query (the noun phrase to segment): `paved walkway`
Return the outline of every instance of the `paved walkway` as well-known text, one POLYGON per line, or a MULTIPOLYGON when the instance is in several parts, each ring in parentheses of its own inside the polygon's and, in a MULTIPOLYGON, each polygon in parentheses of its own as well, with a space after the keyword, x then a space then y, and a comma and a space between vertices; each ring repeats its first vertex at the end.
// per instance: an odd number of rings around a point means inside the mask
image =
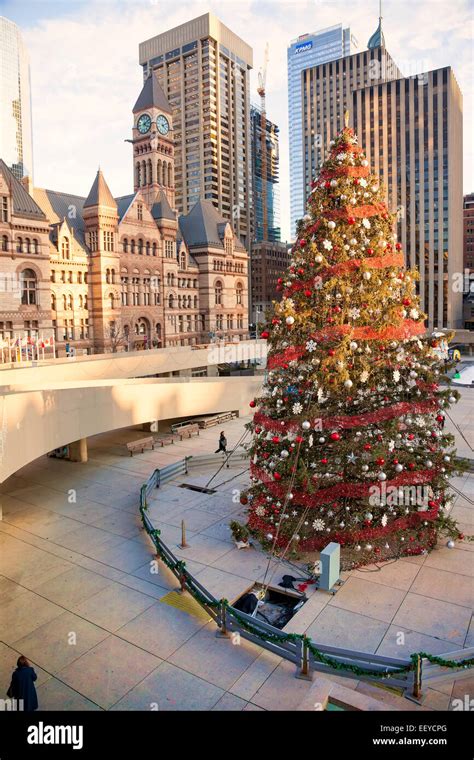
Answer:
MULTIPOLYGON (((18 653, 26 654, 38 672, 38 693, 41 709, 273 710, 294 709, 308 698, 310 685, 294 678, 294 666, 246 641, 235 647, 230 641, 215 638, 215 625, 160 601, 177 586, 174 576, 160 564, 157 574, 149 540, 141 530, 138 514, 138 489, 153 470, 190 453, 208 453, 216 449, 218 430, 212 427, 196 438, 130 458, 123 442, 144 435, 137 429, 115 431, 90 440, 88 464, 75 464, 43 457, 23 469, 1 486, 4 518, 0 525, 0 689, 6 690, 18 653)), ((462 543, 451 551, 443 545, 429 556, 406 559, 345 574, 346 582, 334 597, 316 591, 286 629, 309 634, 315 641, 401 657, 419 649, 441 654, 473 644, 472 601, 473 544, 462 543)), ((247 483, 243 466, 221 472, 211 485, 221 484, 216 493, 208 496, 177 487, 186 480, 204 486, 216 470, 191 474, 157 491, 149 512, 170 547, 187 561, 188 568, 218 597, 235 598, 266 572, 267 561, 256 550, 236 551, 227 525, 232 516, 241 514, 237 491, 247 483), (185 519, 190 549, 179 550, 181 518, 185 519)), ((474 693, 474 682, 467 679, 429 690, 423 709, 449 709, 452 699, 474 693)), ((453 512, 466 532, 472 532, 474 478, 466 476, 453 481, 463 496, 457 495, 453 512)), ((394 702, 387 692, 363 682, 332 676, 330 681, 368 696, 394 702)), ((467 452, 473 441, 473 423, 468 421, 465 401, 452 417, 462 425, 466 439, 460 439, 467 452)), ((245 419, 224 425, 231 447, 241 436, 245 419)), ((272 582, 277 584, 284 572, 295 572, 279 565, 272 582)), ((400 707, 411 707, 405 699, 400 707)))

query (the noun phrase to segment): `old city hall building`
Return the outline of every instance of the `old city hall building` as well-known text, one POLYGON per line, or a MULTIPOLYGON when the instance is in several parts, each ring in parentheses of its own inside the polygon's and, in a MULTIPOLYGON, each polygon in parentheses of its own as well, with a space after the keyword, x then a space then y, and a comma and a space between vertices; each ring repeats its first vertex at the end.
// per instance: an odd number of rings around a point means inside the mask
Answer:
POLYGON ((67 345, 75 347, 78 353, 111 351, 203 343, 215 337, 233 341, 248 337, 248 254, 230 226, 209 200, 199 200, 186 216, 178 216, 174 209, 174 152, 171 108, 155 76, 151 75, 146 81, 133 110, 134 193, 114 199, 100 169, 86 198, 29 186, 27 178, 20 183, 0 159, 0 340, 54 335, 58 355, 64 355, 67 345))

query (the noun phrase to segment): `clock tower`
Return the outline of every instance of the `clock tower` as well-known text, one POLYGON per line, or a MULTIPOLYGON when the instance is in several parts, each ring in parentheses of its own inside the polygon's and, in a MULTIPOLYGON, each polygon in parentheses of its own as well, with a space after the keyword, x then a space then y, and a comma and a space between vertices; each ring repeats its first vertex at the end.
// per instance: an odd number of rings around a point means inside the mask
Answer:
POLYGON ((175 207, 174 170, 174 152, 172 118, 172 109, 162 89, 155 72, 151 72, 145 83, 133 109, 133 135, 134 191, 140 191, 150 210, 162 189, 172 209, 175 207))

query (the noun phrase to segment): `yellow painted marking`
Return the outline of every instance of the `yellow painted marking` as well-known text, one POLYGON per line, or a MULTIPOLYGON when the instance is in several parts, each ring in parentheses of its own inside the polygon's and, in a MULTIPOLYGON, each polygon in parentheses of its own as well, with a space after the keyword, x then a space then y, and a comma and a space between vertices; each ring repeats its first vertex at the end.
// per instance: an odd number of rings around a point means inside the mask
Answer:
POLYGON ((175 591, 170 592, 160 599, 160 601, 186 613, 192 615, 205 622, 209 622, 211 618, 204 608, 191 596, 187 593, 182 593, 175 591))

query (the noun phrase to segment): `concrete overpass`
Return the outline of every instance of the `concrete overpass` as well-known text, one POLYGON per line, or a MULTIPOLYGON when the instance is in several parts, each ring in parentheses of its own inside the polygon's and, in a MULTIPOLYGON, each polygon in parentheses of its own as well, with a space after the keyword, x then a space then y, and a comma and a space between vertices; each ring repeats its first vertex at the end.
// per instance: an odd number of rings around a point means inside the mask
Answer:
MULTIPOLYGON (((233 410, 248 414, 248 401, 260 391, 263 376, 219 377, 190 377, 192 369, 207 366, 215 369, 224 356, 211 346, 195 349, 181 348, 92 357, 77 361, 56 360, 37 367, 21 367, 0 371, 0 483, 28 463, 52 450, 103 432, 153 421, 233 410), (182 372, 184 377, 149 378, 143 375, 182 372)), ((263 342, 249 341, 246 347, 236 346, 237 351, 245 350, 250 358, 260 358, 263 342)))

